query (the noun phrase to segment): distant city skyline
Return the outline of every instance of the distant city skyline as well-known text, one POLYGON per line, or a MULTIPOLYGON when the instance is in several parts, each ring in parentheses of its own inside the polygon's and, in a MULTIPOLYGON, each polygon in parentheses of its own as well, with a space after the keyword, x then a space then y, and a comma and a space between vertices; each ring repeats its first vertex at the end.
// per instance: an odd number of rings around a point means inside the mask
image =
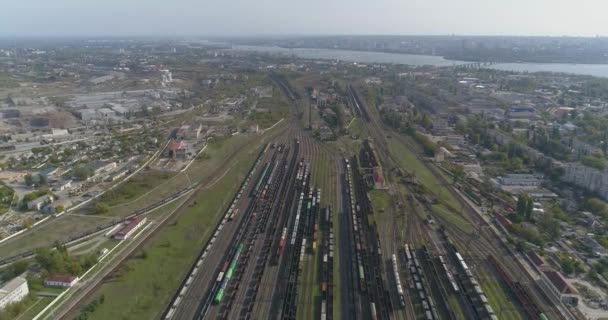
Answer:
POLYGON ((301 1, 269 0, 263 1, 241 0, 226 1, 192 0, 157 1, 109 0, 92 4, 86 1, 68 0, 45 1, 41 0, 22 0, 4 3, 0 12, 0 36, 192 36, 196 35, 211 36, 328 35, 489 35, 608 36, 608 25, 605 21, 605 14, 608 10, 608 0, 517 0, 505 1, 471 0, 428 0, 424 1, 390 0, 363 1, 359 0, 319 0, 301 1))

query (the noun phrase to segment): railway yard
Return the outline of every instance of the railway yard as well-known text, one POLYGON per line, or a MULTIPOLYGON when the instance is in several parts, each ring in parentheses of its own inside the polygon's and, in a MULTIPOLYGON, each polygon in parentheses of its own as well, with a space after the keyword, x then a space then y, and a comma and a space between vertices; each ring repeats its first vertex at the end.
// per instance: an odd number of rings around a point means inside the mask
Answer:
MULTIPOLYGON (((141 313, 156 319, 322 319, 350 320, 451 319, 574 319, 570 310, 526 263, 523 250, 516 250, 481 208, 486 199, 496 200, 495 194, 452 178, 443 167, 433 163, 414 137, 389 126, 358 76, 342 74, 324 82, 332 84, 331 95, 335 104, 313 120, 313 95, 317 104, 319 93, 292 73, 265 69, 260 77, 267 80, 270 90, 256 89, 266 94, 274 88, 287 110, 278 121, 262 130, 234 130, 219 142, 228 144, 232 136, 243 137, 242 150, 234 146, 213 161, 219 163, 209 179, 172 190, 167 196, 95 230, 94 235, 125 222, 145 217, 149 213, 173 202, 171 214, 159 215, 141 232, 143 236, 126 243, 124 251, 93 279, 86 279, 70 298, 60 302, 47 318, 79 319, 85 304, 100 300, 108 292, 99 288, 118 283, 121 276, 137 267, 124 267, 137 254, 140 271, 148 252, 155 251, 144 242, 157 242, 158 252, 171 252, 171 238, 158 236, 166 229, 194 231, 175 240, 188 246, 179 262, 154 269, 173 272, 165 288, 155 283, 153 290, 158 290, 142 309, 150 308, 152 299, 157 309, 141 313), (342 131, 340 136, 325 139, 316 120, 333 113, 342 131), (199 204, 207 195, 206 191, 220 181, 211 204, 199 204), (481 200, 474 202, 461 190, 474 190, 481 200), (190 220, 178 220, 191 211, 203 215, 190 215, 190 220), (347 113, 336 112, 338 102, 347 113), (223 180, 237 164, 228 182, 223 180)), ((37 248, 2 259, 1 266, 36 257, 37 248)), ((191 161, 213 157, 203 148, 191 161)), ((253 119, 260 112, 249 110, 253 119)))
MULTIPOLYGON (((163 319, 460 319, 567 319, 533 278, 524 275, 524 268, 511 250, 484 223, 472 207, 455 192, 448 192, 462 207, 445 204, 460 219, 467 222, 469 229, 456 225, 441 215, 434 214, 431 206, 415 196, 411 185, 403 184, 393 174, 402 163, 389 146, 387 135, 371 110, 361 102, 354 87, 349 87, 352 109, 365 123, 369 137, 356 153, 339 153, 315 140, 292 119, 288 132, 265 146, 224 214, 212 237, 201 251, 164 314, 163 319), (370 195, 374 185, 373 172, 384 172, 385 180, 382 192, 387 202, 379 209, 370 195), (437 224, 429 223, 431 217, 437 224)), ((432 168, 427 168, 438 181, 447 179, 432 168)), ((298 99, 295 94, 285 94, 294 102, 298 99)), ((395 139, 405 144, 410 143, 400 136, 395 139)), ((279 85, 285 91, 291 90, 289 85, 279 85)))

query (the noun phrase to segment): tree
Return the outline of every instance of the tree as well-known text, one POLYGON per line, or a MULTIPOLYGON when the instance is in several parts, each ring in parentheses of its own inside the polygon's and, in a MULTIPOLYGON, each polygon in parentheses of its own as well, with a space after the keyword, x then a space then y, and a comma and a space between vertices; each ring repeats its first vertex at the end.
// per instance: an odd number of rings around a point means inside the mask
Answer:
POLYGON ((453 177, 453 182, 456 183, 463 180, 465 176, 465 174, 464 167, 461 165, 454 165, 451 171, 452 171, 453 177))
POLYGON ((22 274, 26 271, 30 264, 28 260, 20 260, 10 265, 2 275, 2 279, 3 281, 7 281, 22 274))
POLYGON ((55 209, 56 213, 60 213, 64 211, 65 209, 63 205, 59 205, 55 207, 55 209))
POLYGON ((562 271, 566 274, 570 274, 574 273, 575 269, 574 261, 571 259, 567 258, 565 259, 561 259, 561 265, 562 271))
POLYGON ((72 175, 76 178, 80 180, 85 180, 89 177, 93 175, 94 173, 93 169, 87 166, 81 164, 73 168, 72 173, 72 175))
POLYGON ((24 177, 24 183, 28 186, 30 186, 34 184, 33 177, 32 175, 28 173, 24 177))
POLYGON ((46 176, 42 174, 38 174, 38 183, 41 185, 46 185, 47 183, 47 178, 46 176))
POLYGON ((527 210, 527 203, 528 203, 526 194, 520 194, 518 197, 516 209, 517 216, 522 220, 524 220, 526 216, 527 210))
POLYGON ((533 199, 526 195, 527 196, 526 209, 525 215, 526 219, 530 220, 531 218, 534 207, 533 199))
POLYGON ((538 224, 540 230, 546 235, 549 240, 553 241, 558 239, 561 233, 560 225, 558 220, 554 218, 552 214, 547 213, 542 215, 539 219, 538 224))
POLYGON ((97 202, 95 206, 95 213, 98 214, 104 214, 108 212, 109 212, 109 205, 103 202, 97 202))
POLYGON ((600 199, 592 197, 586 200, 583 206, 583 208, 593 213, 594 214, 604 217, 608 215, 608 208, 605 202, 600 199))
POLYGON ((33 225, 33 219, 30 217, 26 217, 22 222, 22 228, 24 229, 28 229, 32 227, 33 225))

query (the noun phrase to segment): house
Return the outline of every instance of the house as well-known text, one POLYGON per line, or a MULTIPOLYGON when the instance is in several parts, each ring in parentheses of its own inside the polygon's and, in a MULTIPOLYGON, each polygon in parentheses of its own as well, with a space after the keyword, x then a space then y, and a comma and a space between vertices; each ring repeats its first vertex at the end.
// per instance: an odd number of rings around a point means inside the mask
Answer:
POLYGON ((77 114, 83 122, 84 121, 88 121, 92 120, 97 119, 97 113, 94 111, 96 110, 88 109, 82 109, 78 111, 77 114))
POLYGON ((128 169, 123 169, 119 171, 111 174, 109 176, 107 179, 107 181, 112 182, 117 180, 125 176, 126 176, 129 171, 128 169))
POLYGON ((54 190, 58 191, 62 191, 66 189, 70 189, 72 186, 72 180, 69 179, 59 183, 58 184, 54 189, 54 190))
POLYGON ((39 211, 44 205, 48 203, 52 203, 54 199, 52 195, 44 195, 35 199, 28 202, 27 201, 27 206, 28 210, 35 210, 39 211))
POLYGON ((459 147, 457 148, 463 147, 467 144, 466 143, 464 135, 459 135, 454 134, 446 136, 445 141, 447 144, 453 147, 459 147))
POLYGON ((607 254, 607 250, 593 238, 589 236, 583 236, 578 239, 580 243, 589 249, 590 249, 593 254, 597 256, 605 255, 607 254))
POLYGON ((142 217, 137 217, 126 221, 124 225, 115 233, 113 234, 113 238, 120 240, 124 240, 130 237, 133 233, 134 232, 146 223, 147 219, 148 218, 142 217))
POLYGON ((0 310, 3 310, 7 305, 21 301, 25 297, 29 294, 29 289, 28 284, 25 278, 19 276, 7 282, 0 290, 0 310))
POLYGON ((115 111, 111 109, 107 108, 101 108, 96 111, 101 115, 102 118, 109 118, 115 115, 115 111))
POLYGON ((130 110, 118 104, 112 104, 112 106, 111 108, 114 112, 116 116, 124 116, 128 114, 130 110))
POLYGON ((182 159, 182 160, 186 159, 186 147, 184 142, 173 139, 172 139, 167 147, 167 156, 174 159, 182 159))
POLYGON ((440 163, 444 161, 446 157, 451 157, 453 156, 451 152, 449 151, 444 147, 440 147, 436 153, 435 154, 434 161, 440 163))
POLYGON ((533 108, 529 107, 514 107, 509 110, 509 117, 512 119, 519 119, 517 120, 525 119, 529 119, 535 116, 536 112, 537 111, 533 108))
POLYGON ((48 287, 68 288, 73 286, 78 282, 79 278, 75 276, 58 275, 54 275, 49 277, 44 280, 44 285, 48 287))
POLYGON ((527 256, 529 260, 530 261, 539 269, 544 272, 550 270, 550 268, 547 264, 544 259, 535 252, 531 250, 527 252, 527 256))
POLYGON ((554 288, 559 295, 576 294, 577 292, 573 287, 569 285, 560 272, 550 270, 548 271, 544 271, 543 273, 547 278, 554 288))

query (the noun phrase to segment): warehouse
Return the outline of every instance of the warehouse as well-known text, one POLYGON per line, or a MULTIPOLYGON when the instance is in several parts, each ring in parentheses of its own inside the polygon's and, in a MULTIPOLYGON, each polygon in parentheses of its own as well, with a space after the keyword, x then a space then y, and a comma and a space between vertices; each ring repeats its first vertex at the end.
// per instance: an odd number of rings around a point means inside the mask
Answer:
POLYGON ((117 239, 122 240, 129 238, 134 232, 146 223, 147 219, 148 218, 142 217, 137 217, 127 221, 115 234, 114 232, 113 238, 117 239))

